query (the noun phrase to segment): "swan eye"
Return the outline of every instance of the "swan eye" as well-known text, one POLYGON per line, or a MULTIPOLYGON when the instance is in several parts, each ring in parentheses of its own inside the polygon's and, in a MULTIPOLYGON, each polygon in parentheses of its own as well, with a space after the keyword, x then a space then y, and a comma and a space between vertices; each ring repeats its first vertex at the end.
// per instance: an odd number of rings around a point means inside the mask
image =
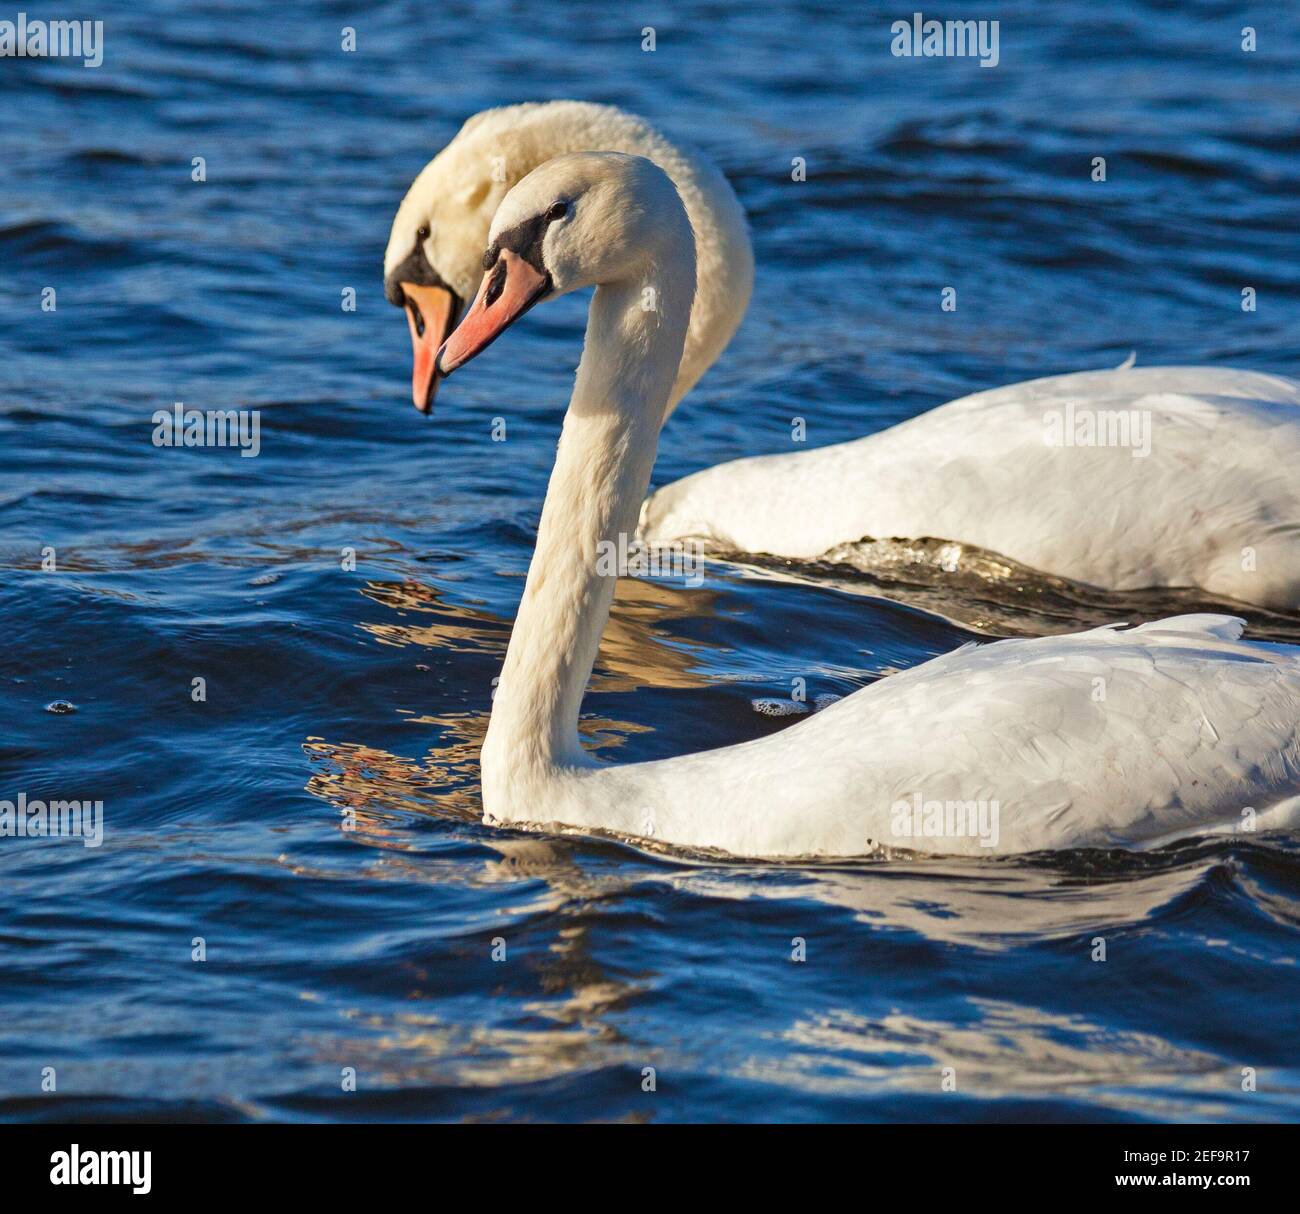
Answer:
POLYGON ((546 213, 547 220, 552 221, 558 220, 565 217, 568 212, 568 203, 561 201, 553 204, 546 213))
POLYGON ((417 231, 417 240, 422 243, 427 240, 430 234, 430 228, 426 225, 422 225, 417 231))

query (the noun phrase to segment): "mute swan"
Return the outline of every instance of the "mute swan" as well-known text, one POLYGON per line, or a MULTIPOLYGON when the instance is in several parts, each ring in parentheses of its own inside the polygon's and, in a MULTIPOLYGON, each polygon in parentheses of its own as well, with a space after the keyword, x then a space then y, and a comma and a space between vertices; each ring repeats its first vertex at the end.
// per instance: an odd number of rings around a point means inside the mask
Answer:
POLYGON ((701 281, 695 299, 681 363, 665 412, 666 417, 726 347, 745 313, 753 283, 753 258, 745 214, 725 176, 710 162, 668 140, 642 119, 611 106, 572 101, 512 105, 484 111, 468 119, 454 139, 415 177, 394 218, 385 257, 385 295, 392 304, 405 307, 413 345, 413 398, 417 409, 429 413, 438 382, 433 356, 453 326, 464 300, 473 299, 483 275, 482 257, 492 216, 511 185, 552 157, 574 151, 619 151, 647 156, 662 168, 676 185, 696 234, 701 281))
MULTIPOLYGON (((658 490, 644 506, 640 528, 647 541, 702 539, 718 551, 820 559, 865 539, 940 539, 981 548, 1037 570, 1112 591, 1177 586, 1284 611, 1300 608, 1300 440, 1300 383, 1226 368, 1124 368, 1029 381, 968 396, 876 435, 824 448, 737 460, 712 467, 658 490)), ((669 142, 642 119, 609 106, 563 101, 502 107, 475 115, 415 179, 394 218, 385 259, 385 295, 407 311, 414 351, 413 394, 416 406, 428 413, 438 382, 433 355, 482 279, 481 255, 492 216, 511 184, 554 156, 573 151, 621 151, 646 156, 666 171, 679 190, 697 237, 698 285, 682 360, 665 409, 666 417, 726 346, 746 311, 753 280, 753 258, 743 210, 723 175, 706 160, 669 142)))
POLYGON ((719 551, 814 559, 863 539, 943 539, 982 548, 1037 570, 1110 590, 1187 587, 1277 610, 1300 610, 1300 385, 1283 377, 1211 367, 1124 368, 1043 378, 969 395, 869 437, 807 451, 746 458, 711 467, 662 488, 645 503, 640 526, 648 542, 698 538, 719 551))
POLYGON ((1300 825, 1300 648, 1242 642, 1242 621, 1220 615, 1187 615, 1144 625, 964 648, 860 690, 778 734, 709 752, 620 766, 598 764, 583 751, 577 730, 581 701, 608 615, 616 579, 597 557, 632 534, 654 460, 662 412, 677 375, 695 283, 694 248, 687 214, 669 178, 644 157, 587 152, 553 158, 508 193, 492 221, 484 282, 465 318, 436 355, 441 372, 448 375, 488 346, 504 329, 541 300, 594 284, 585 344, 539 525, 536 545, 481 752, 484 822, 596 831, 749 857, 866 855, 882 844, 926 852, 989 854, 1084 846, 1141 846, 1217 829, 1300 825))

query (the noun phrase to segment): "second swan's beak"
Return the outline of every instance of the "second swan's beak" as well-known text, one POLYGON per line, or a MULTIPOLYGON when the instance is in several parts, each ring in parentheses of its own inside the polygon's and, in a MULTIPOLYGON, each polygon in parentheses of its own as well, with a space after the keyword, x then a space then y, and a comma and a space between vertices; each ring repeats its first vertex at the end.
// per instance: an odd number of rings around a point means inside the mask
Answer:
POLYGON ((459 326, 441 346, 434 365, 437 373, 446 376, 484 350, 508 327, 548 293, 552 286, 550 275, 536 268, 522 257, 508 249, 502 249, 492 270, 485 275, 475 300, 459 326))
POLYGON ((435 365, 437 351, 450 333, 456 319, 457 301, 453 293, 443 287, 402 282, 400 286, 411 336, 413 353, 412 395, 415 408, 426 414, 431 411, 439 376, 435 365))

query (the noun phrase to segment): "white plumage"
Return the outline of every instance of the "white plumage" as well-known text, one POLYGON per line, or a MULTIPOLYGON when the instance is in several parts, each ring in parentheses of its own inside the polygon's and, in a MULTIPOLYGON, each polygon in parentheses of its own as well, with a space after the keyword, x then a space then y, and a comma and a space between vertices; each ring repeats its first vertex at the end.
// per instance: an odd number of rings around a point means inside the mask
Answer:
POLYGON ((1242 641, 1240 621, 1223 615, 1181 616, 1125 630, 1109 627, 1078 634, 968 646, 866 687, 780 733, 724 749, 644 764, 585 768, 566 775, 557 821, 753 857, 852 856, 883 847, 947 854, 992 855, 1077 847, 1143 847, 1209 831, 1294 828, 1300 821, 1300 649, 1242 641), (936 818, 947 828, 950 803, 975 823, 963 833, 924 834, 936 818))
MULTIPOLYGON (((591 154, 557 158, 530 174, 503 200, 490 234, 533 230, 535 217, 559 212, 539 247, 511 251, 508 273, 549 277, 556 295, 595 284, 586 341, 482 755, 485 822, 600 832, 751 857, 852 856, 887 847, 953 854, 1001 854, 1067 847, 1141 847, 1208 830, 1293 828, 1300 819, 1300 649, 1243 641, 1241 620, 1221 615, 1183 616, 1132 628, 969 646, 858 691, 778 734, 714 751, 625 766, 598 765, 582 750, 576 729, 582 697, 609 610, 615 580, 593 559, 601 545, 623 540, 634 526, 654 458, 660 419, 679 364, 694 278, 693 244, 682 205, 666 176, 640 157, 591 154), (648 284, 657 286, 657 310, 639 305, 648 284)), ((496 293, 483 289, 457 336, 455 366, 469 360, 514 318, 493 311, 496 293)), ((1020 434, 1027 405, 1009 389, 989 403, 948 407, 954 435, 972 414, 1020 434)), ((1169 425, 1214 425, 1213 404, 1171 407, 1169 425)), ((1223 377, 1219 398, 1240 400, 1275 381, 1223 377)), ((1176 393, 1177 370, 1147 377, 1146 399, 1176 393)), ((1036 405, 1061 399, 1061 381, 1042 381, 1036 405)), ((1269 408, 1253 405, 1260 438, 1268 434, 1269 408)), ((499 298, 515 298, 507 280, 499 298)))
POLYGON ((1300 606, 1300 386, 1282 377, 1236 370, 1198 367, 1124 368, 1033 380, 967 396, 870 437, 812 450, 746 458, 708 468, 659 490, 643 506, 642 529, 647 539, 665 541, 696 537, 723 551, 812 559, 862 539, 945 539, 978 546, 1038 570, 1111 590, 1196 586, 1216 596, 1288 611, 1300 606))
MULTIPOLYGON (((1278 377, 1233 369, 1129 366, 1112 371, 1077 373, 1002 387, 962 398, 884 432, 835 446, 741 459, 713 467, 660 489, 645 505, 641 521, 647 539, 701 538, 718 550, 814 560, 865 539, 939 539, 980 547, 1037 570, 1110 590, 1195 586, 1215 596, 1287 611, 1300 606, 1300 384, 1278 377), (1090 426, 1095 438, 1128 437, 1122 445, 1078 445, 1090 426)), ((478 290, 489 223, 512 184, 557 155, 608 150, 646 156, 667 173, 678 190, 696 237, 698 286, 679 368, 664 411, 667 416, 722 352, 745 314, 753 281, 753 258, 743 210, 723 175, 704 158, 666 138, 641 118, 609 106, 561 101, 503 107, 475 115, 414 180, 393 221, 384 268, 391 275, 427 229, 424 251, 438 276, 467 300, 478 290)))

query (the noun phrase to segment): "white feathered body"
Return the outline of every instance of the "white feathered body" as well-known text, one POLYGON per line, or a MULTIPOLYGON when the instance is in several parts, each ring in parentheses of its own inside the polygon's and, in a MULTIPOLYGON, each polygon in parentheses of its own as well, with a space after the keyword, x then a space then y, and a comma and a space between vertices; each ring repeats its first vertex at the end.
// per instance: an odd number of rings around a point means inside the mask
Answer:
MULTIPOLYGON (((688 214, 670 178, 646 158, 588 152, 549 160, 511 191, 493 218, 493 240, 530 231, 537 216, 555 215, 535 251, 557 294, 594 285, 587 335, 481 757, 484 816, 487 823, 597 831, 750 857, 860 856, 884 847, 941 853, 986 855, 1081 847, 1143 847, 1210 830, 1291 828, 1300 822, 1300 648, 1243 641, 1241 620, 1210 614, 965 648, 873 684, 782 732, 722 749, 651 762, 605 766, 584 753, 577 733, 581 703, 612 601, 616 574, 596 557, 634 531, 651 472, 663 411, 679 372, 697 269, 688 214), (642 306, 651 287, 658 306, 642 306)), ((737 535, 755 518, 811 554, 842 540, 823 519, 850 520, 835 491, 847 493, 867 523, 851 536, 909 534, 907 520, 922 520, 922 533, 970 541, 1050 570, 1064 552, 1067 574, 1089 568, 1097 581, 1151 584, 1142 560, 1172 579, 1191 566, 1221 586, 1233 545, 1253 544, 1264 574, 1286 556, 1296 514, 1289 460, 1294 451, 1295 384, 1242 373, 1168 369, 1066 377, 973 397, 862 443, 791 458, 788 496, 780 470, 726 504, 737 535), (1077 400, 1150 409, 1150 452, 1044 444, 1044 411, 1077 400), (1145 558, 1113 551, 1116 536, 1134 537, 1145 558)), ((465 324, 490 333, 491 292, 482 293, 465 324)), ((529 263, 514 248, 505 275, 529 263)))
POLYGON ((1077 373, 1021 383, 967 396, 869 437, 821 448, 742 459, 709 468, 659 490, 643 507, 642 531, 649 540, 701 537, 722 550, 812 559, 862 539, 940 539, 978 546, 1044 572, 1115 591, 1154 587, 1198 587, 1213 595, 1283 610, 1300 608, 1300 384, 1278 376, 1206 367, 1153 367, 1077 373))
POLYGON ((746 857, 862 856, 884 847, 939 854, 996 855, 1079 847, 1144 847, 1207 832, 1293 828, 1300 823, 1300 648, 1240 640, 1242 624, 1229 616, 1174 617, 1132 629, 1103 628, 1079 634, 969 646, 866 687, 780 733, 722 749, 639 764, 570 766, 542 782, 503 791, 486 820, 595 829, 676 846, 710 848, 746 857), (947 833, 964 819, 964 833, 947 833))

